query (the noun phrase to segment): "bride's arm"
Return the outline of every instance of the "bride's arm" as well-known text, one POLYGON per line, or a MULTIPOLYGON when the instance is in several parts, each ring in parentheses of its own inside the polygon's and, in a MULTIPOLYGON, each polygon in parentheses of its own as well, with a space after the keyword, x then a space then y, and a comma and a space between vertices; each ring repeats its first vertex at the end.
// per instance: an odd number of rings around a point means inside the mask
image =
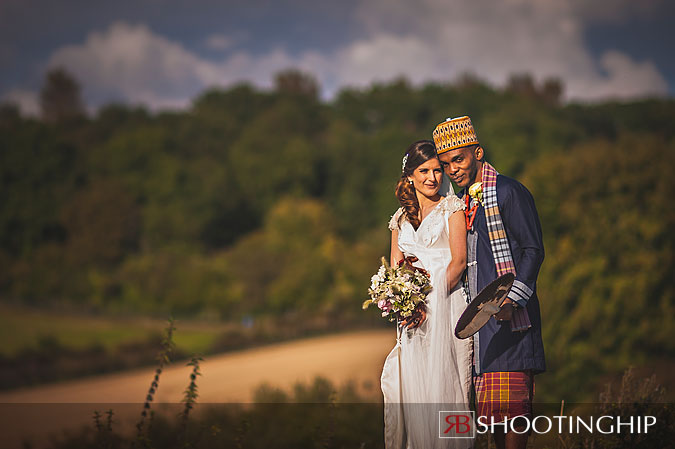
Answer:
POLYGON ((391 240, 390 263, 391 266, 395 266, 400 260, 404 258, 403 254, 400 250, 398 246, 398 230, 393 228, 392 233, 391 240))
POLYGON ((464 214, 461 209, 452 214, 448 220, 450 241, 449 242, 452 258, 446 270, 446 277, 448 293, 458 284, 466 267, 466 254, 467 250, 466 243, 466 227, 464 214))

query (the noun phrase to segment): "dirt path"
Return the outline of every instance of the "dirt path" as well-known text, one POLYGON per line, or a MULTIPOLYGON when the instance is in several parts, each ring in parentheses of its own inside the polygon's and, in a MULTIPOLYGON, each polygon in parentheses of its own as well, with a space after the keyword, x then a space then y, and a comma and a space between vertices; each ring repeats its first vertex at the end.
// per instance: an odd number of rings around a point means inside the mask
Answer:
MULTIPOLYGON (((395 342, 394 330, 357 331, 356 332, 319 337, 209 357, 201 365, 202 376, 198 381, 200 403, 236 402, 251 402, 254 389, 264 383, 285 389, 297 382, 309 383, 317 376, 325 377, 338 386, 351 379, 364 392, 379 401, 379 377, 384 359, 395 342)), ((2 447, 18 447, 21 437, 29 431, 33 434, 32 440, 39 444, 46 436, 65 428, 91 424, 93 410, 120 409, 116 404, 135 404, 136 415, 141 409, 136 405, 143 402, 153 375, 153 368, 146 368, 123 373, 106 375, 32 388, 0 393, 0 420, 3 439, 2 447)), ((183 392, 188 384, 191 366, 172 366, 163 371, 155 402, 166 403, 180 402, 183 392)))

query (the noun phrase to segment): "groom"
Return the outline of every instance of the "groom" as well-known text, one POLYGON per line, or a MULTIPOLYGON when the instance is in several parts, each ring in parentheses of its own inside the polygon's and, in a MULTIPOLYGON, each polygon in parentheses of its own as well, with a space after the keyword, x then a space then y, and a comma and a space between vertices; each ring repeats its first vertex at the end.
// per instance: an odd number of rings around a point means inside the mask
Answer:
MULTIPOLYGON (((449 178, 462 189, 457 195, 466 203, 465 218, 467 229, 467 274, 469 290, 472 298, 494 279, 507 272, 515 273, 515 281, 501 309, 474 337, 474 382, 478 416, 484 416, 482 423, 503 422, 520 415, 532 416, 532 400, 535 374, 545 371, 545 365, 539 305, 536 290, 536 280, 544 255, 541 228, 533 198, 527 188, 515 180, 499 174, 485 159, 484 149, 479 145, 471 120, 465 116, 447 120, 436 127, 433 136, 439 157, 449 178)), ((526 447, 528 434, 520 430, 524 424, 517 419, 507 427, 495 426, 494 438, 497 448, 513 449, 526 447)))

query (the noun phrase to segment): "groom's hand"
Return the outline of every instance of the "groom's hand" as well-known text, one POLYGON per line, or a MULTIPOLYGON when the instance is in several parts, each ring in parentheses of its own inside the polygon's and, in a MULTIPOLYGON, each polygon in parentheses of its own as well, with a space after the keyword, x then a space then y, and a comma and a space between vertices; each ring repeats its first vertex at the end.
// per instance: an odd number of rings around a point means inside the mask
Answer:
POLYGON ((502 304, 500 311, 495 314, 494 316, 497 321, 510 321, 512 318, 514 308, 512 303, 509 299, 502 304))

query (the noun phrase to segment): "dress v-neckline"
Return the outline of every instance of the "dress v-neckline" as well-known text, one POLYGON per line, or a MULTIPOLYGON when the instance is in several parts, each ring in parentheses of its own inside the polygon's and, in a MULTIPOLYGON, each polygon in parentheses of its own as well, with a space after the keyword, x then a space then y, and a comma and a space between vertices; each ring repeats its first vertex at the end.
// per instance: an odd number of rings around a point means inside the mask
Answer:
POLYGON ((416 230, 412 224, 413 223, 410 223, 413 230, 415 234, 421 229, 423 224, 427 219, 430 216, 438 209, 438 207, 442 201, 444 201, 446 197, 442 197, 423 219, 421 219, 420 223, 417 229, 416 230))

